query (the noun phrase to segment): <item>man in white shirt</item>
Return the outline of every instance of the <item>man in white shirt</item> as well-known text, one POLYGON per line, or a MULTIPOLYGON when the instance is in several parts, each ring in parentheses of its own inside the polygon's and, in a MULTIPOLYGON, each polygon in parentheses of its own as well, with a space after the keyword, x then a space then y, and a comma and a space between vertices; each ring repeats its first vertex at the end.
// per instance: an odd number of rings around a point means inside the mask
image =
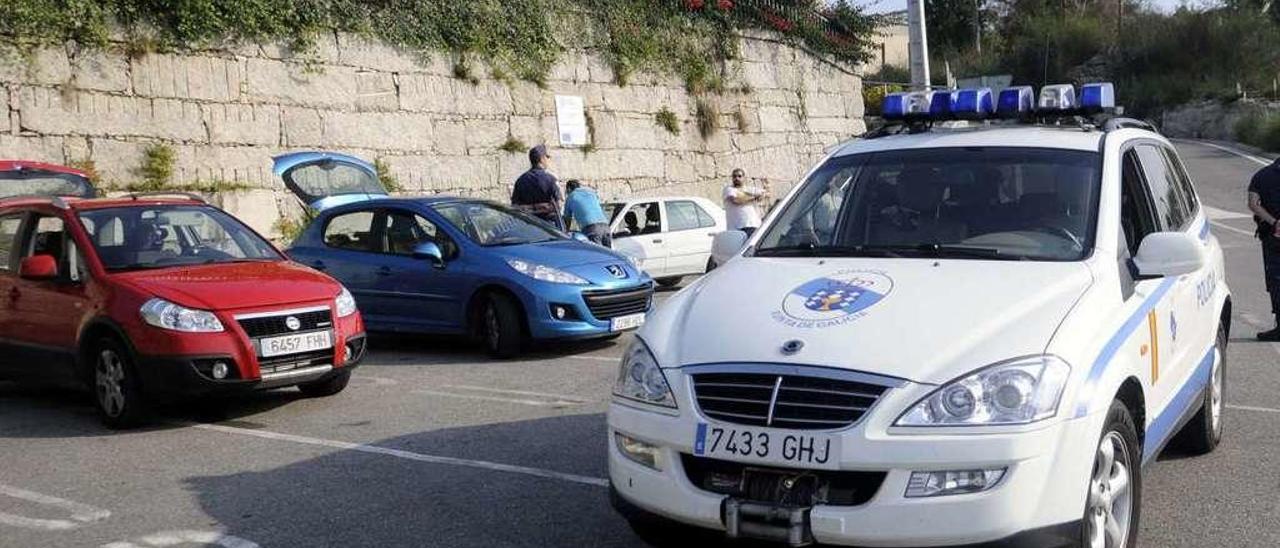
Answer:
POLYGON ((741 230, 749 236, 760 227, 762 220, 756 204, 764 202, 770 196, 767 181, 764 188, 745 186, 745 172, 739 168, 735 168, 732 172, 732 183, 724 188, 722 195, 729 230, 741 230))

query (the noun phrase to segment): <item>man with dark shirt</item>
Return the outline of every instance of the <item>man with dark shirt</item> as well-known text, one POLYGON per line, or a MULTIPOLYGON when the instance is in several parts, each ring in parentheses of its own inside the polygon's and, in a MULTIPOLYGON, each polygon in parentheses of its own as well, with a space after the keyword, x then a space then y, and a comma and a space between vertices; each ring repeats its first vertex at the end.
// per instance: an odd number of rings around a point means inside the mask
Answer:
POLYGON ((564 228, 560 215, 563 199, 555 176, 547 171, 551 159, 545 145, 538 145, 529 150, 530 170, 522 174, 515 182, 511 197, 511 204, 540 218, 563 230, 564 228))
POLYGON ((1277 327, 1257 334, 1258 340, 1271 341, 1280 341, 1280 224, 1277 224, 1277 214, 1280 214, 1280 159, 1261 169, 1253 176, 1248 189, 1248 206, 1253 214, 1257 227, 1257 235, 1261 242, 1266 289, 1270 295, 1273 313, 1277 319, 1277 327))

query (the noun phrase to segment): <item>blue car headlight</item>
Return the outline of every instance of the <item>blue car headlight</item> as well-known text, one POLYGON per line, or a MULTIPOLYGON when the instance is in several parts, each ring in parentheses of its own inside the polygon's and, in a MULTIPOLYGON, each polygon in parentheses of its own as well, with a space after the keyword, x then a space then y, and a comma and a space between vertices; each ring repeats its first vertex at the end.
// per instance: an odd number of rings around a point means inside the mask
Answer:
POLYGON ((553 283, 580 285, 588 285, 590 282, 576 275, 548 266, 519 259, 506 259, 507 264, 517 271, 525 275, 538 280, 553 283))

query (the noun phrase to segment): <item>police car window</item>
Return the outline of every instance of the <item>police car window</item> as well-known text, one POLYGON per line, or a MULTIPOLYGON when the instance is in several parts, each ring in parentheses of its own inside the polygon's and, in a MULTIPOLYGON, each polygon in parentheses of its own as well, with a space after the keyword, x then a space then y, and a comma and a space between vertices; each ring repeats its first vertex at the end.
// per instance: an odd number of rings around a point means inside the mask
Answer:
POLYGON ((1181 230, 1187 218, 1186 206, 1176 183, 1173 179, 1163 154, 1156 145, 1140 145, 1134 148, 1140 161, 1161 226, 1167 230, 1181 230))
POLYGON ((1186 216, 1188 220, 1195 216, 1199 208, 1198 199, 1189 175, 1177 154, 1171 149, 1161 146, 1161 152, 1163 153, 1167 169, 1176 185, 1185 208, 1186 216))
POLYGON ((19 213, 2 217, 0 217, 0 271, 8 271, 12 269, 11 261, 14 248, 18 233, 21 227, 24 215, 19 213))
POLYGON ((833 256, 854 255, 947 256, 961 258, 1079 260, 1091 250, 1100 177, 1097 152, 1005 147, 973 147, 887 151, 832 159, 813 174, 762 237, 756 254, 833 256))
POLYGON ((1121 213, 1120 220, 1122 230, 1130 257, 1135 256, 1141 241, 1148 234, 1158 231, 1158 224, 1154 218, 1150 197, 1146 189, 1137 155, 1133 149, 1125 152, 1122 163, 1121 213))

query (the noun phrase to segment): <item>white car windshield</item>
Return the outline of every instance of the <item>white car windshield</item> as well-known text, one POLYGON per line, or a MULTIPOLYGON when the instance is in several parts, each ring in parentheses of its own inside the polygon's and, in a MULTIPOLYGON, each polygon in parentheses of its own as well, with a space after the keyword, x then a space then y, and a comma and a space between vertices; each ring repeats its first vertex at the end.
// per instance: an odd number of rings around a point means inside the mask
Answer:
POLYGON ((283 260, 272 245, 229 215, 211 207, 201 206, 151 206, 147 207, 123 207, 86 210, 79 215, 80 221, 90 236, 105 268, 109 270, 130 270, 219 263, 283 260))
POLYGON ((981 259, 1066 261, 1083 259, 1092 249, 1099 185, 1100 157, 1096 152, 1012 147, 969 147, 887 151, 833 158, 817 170, 766 231, 754 253, 758 256, 865 256, 948 257, 981 259))

